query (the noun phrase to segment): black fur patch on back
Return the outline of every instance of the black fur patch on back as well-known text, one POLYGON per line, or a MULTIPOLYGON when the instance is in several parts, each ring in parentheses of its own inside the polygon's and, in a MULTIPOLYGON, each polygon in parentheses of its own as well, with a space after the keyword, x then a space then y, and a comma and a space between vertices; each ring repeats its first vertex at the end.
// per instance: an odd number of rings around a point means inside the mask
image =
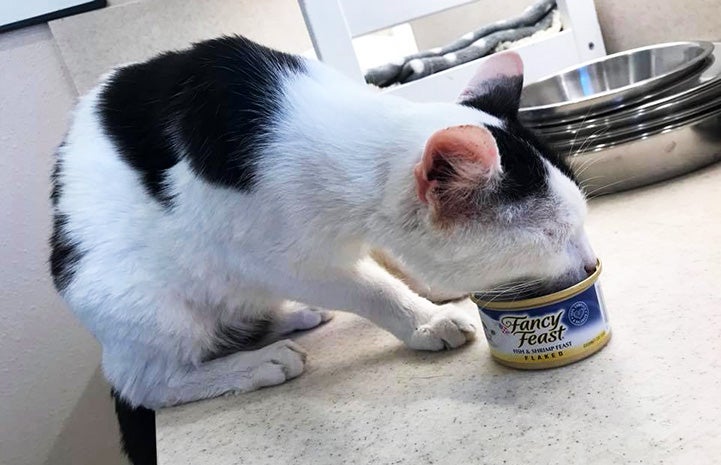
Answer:
POLYGON ((133 465, 157 465, 157 456, 155 411, 142 407, 134 408, 122 398, 114 389, 110 391, 115 403, 115 410, 119 425, 122 449, 133 465))
POLYGON ((207 361, 223 357, 244 350, 251 350, 259 348, 268 337, 273 323, 271 319, 265 318, 260 318, 244 322, 240 322, 231 326, 219 326, 216 331, 215 338, 215 343, 213 349, 204 355, 203 361, 207 361))
POLYGON ((165 172, 183 158, 187 159, 194 171, 208 182, 245 191, 252 189, 255 178, 256 159, 259 145, 263 143, 282 101, 281 82, 284 76, 305 71, 304 64, 299 57, 272 50, 237 35, 198 43, 188 50, 165 53, 149 61, 122 68, 114 74, 100 96, 99 111, 105 131, 118 146, 125 161, 139 172, 145 188, 159 201, 167 205, 172 202, 164 191, 165 172))

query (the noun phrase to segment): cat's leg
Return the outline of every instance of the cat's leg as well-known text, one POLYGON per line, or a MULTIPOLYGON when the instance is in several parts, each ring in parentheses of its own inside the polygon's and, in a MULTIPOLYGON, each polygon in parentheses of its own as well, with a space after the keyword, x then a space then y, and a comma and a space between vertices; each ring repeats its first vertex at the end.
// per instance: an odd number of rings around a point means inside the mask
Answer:
POLYGON ((290 301, 286 301, 281 307, 281 309, 274 314, 274 332, 279 335, 286 335, 296 331, 308 330, 316 327, 328 321, 332 318, 332 312, 326 310, 313 308, 301 303, 290 301))
POLYGON ((264 387, 277 385, 300 375, 305 368, 306 353, 299 345, 290 340, 281 340, 257 350, 238 352, 228 356, 203 363, 189 370, 180 370, 172 376, 166 389, 161 391, 164 398, 160 399, 164 405, 179 404, 201 399, 209 398, 228 393, 236 393, 249 392, 264 387))
POLYGON ((352 270, 336 270, 333 274, 298 276, 286 276, 281 280, 283 287, 276 290, 291 299, 326 308, 344 309, 364 317, 390 332, 413 348, 427 350, 438 350, 457 347, 475 338, 475 331, 481 326, 477 309, 468 299, 443 305, 436 305, 414 293, 400 280, 396 278, 371 259, 362 259, 352 270))
MULTIPOLYGON (((152 314, 162 315, 161 324, 146 327, 138 326, 131 332, 109 332, 103 339, 103 370, 110 382, 125 400, 134 406, 140 405, 152 409, 210 398, 229 393, 249 392, 263 387, 277 385, 300 375, 304 369, 306 353, 299 345, 287 339, 277 340, 276 327, 284 323, 280 317, 284 301, 251 295, 251 299, 242 299, 242 292, 217 307, 207 307, 202 304, 194 304, 182 298, 171 301, 158 302, 152 314)), ((127 305, 124 314, 134 314, 136 310, 127 305)))
MULTIPOLYGON (((257 350, 239 352, 199 364, 167 365, 162 362, 145 363, 142 369, 146 377, 131 389, 121 389, 122 395, 134 404, 140 404, 153 409, 216 397, 224 394, 249 392, 264 387, 277 385, 300 375, 304 371, 306 352, 297 344, 287 339, 281 340, 257 350), (155 379, 148 378, 148 373, 166 373, 155 379)), ((127 373, 120 380, 115 380, 115 373, 107 367, 112 364, 112 353, 109 360, 104 355, 103 365, 109 380, 116 386, 122 388, 127 379, 127 373)), ((127 365, 127 358, 120 362, 127 365)))
POLYGON ((398 260, 389 253, 381 249, 373 249, 370 253, 370 257, 395 277, 399 279, 409 287, 415 293, 435 303, 439 303, 457 300, 461 300, 465 296, 454 293, 446 293, 433 288, 412 276, 399 260, 398 260))
POLYGON ((332 313, 326 310, 313 308, 301 303, 284 300, 271 300, 260 302, 256 300, 251 302, 238 300, 235 304, 236 311, 226 316, 217 328, 221 330, 216 332, 216 344, 210 351, 214 358, 234 352, 252 349, 267 345, 285 337, 294 332, 312 329, 332 319, 332 313))

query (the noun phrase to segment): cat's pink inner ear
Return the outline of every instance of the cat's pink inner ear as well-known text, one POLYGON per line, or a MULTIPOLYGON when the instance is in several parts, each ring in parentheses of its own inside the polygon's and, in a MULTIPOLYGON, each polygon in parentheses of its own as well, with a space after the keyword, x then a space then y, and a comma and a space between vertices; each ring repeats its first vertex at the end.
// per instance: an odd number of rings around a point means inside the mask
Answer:
POLYGON ((418 198, 425 203, 431 203, 434 199, 432 194, 436 193, 436 199, 464 195, 464 191, 476 189, 484 182, 500 171, 500 157, 494 137, 489 130, 480 126, 467 125, 450 127, 436 132, 428 139, 422 159, 416 166, 414 171, 418 198))
POLYGON ((470 97, 476 96, 485 92, 485 84, 489 81, 500 78, 508 77, 512 78, 517 77, 523 77, 524 70, 522 59, 519 54, 513 51, 505 51, 499 53, 493 54, 481 61, 474 75, 460 94, 458 100, 461 101, 470 97))

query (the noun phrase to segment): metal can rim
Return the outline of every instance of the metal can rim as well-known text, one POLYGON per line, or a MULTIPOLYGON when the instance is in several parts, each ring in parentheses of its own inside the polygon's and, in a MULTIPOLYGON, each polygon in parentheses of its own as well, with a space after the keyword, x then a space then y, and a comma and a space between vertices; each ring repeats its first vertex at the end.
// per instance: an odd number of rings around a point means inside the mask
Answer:
POLYGON ((602 269, 601 259, 597 259, 596 268, 593 273, 583 280, 576 284, 560 291, 542 296, 526 299, 514 301, 484 301, 479 299, 472 293, 470 297, 475 304, 484 309, 491 310, 525 310, 546 305, 553 304, 578 294, 584 291, 590 287, 597 281, 602 269))

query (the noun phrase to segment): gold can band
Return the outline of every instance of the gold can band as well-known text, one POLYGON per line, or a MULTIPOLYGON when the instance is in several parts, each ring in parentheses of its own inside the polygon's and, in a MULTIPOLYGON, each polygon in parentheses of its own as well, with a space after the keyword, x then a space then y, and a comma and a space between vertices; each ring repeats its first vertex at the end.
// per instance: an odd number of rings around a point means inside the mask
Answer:
POLYGON ((554 368, 571 364, 589 357, 599 351, 608 344, 611 338, 611 331, 605 331, 591 341, 584 347, 550 360, 542 360, 524 361, 510 358, 501 353, 491 349, 491 357, 498 363, 512 368, 524 370, 534 370, 554 368))

